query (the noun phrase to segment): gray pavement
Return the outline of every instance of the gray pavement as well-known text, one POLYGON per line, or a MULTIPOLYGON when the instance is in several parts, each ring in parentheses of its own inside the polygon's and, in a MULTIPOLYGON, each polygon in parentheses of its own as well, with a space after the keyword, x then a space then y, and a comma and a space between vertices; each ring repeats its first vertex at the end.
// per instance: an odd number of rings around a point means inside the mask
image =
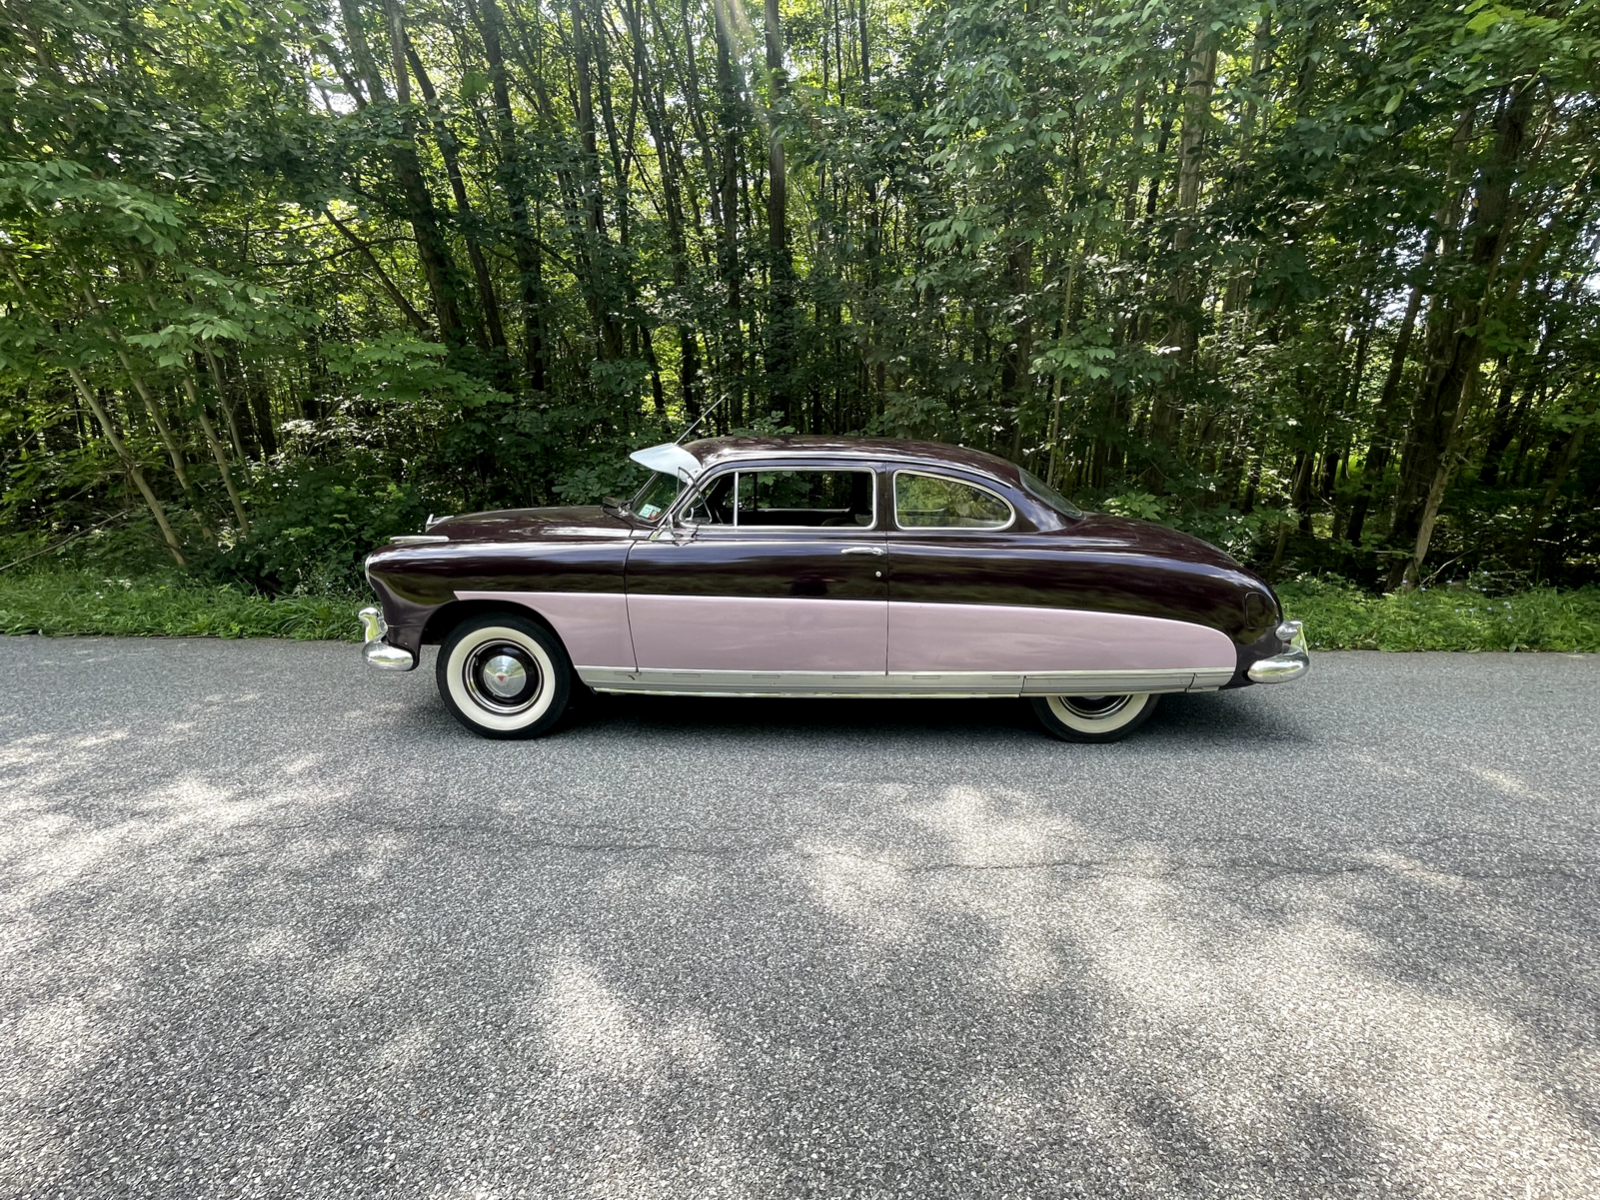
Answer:
POLYGON ((433 695, 431 660, 411 676, 377 677, 342 645, 0 638, 0 1195, 23 1197, 1200 1197, 1589 1197, 1600 1195, 1599 659, 1570 656, 1317 655, 1311 677, 1288 687, 1169 699, 1145 730, 1118 747, 1071 746, 1045 738, 1016 703, 603 700, 547 741, 480 742, 451 722, 433 695))

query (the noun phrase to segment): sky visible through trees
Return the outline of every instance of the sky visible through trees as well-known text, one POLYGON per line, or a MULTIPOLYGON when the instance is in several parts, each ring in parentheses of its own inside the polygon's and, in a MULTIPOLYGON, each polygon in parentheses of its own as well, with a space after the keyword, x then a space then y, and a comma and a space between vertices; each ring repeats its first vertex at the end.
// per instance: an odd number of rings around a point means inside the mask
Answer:
POLYGON ((1476 574, 1501 586, 1592 581, 1600 554, 1600 221, 1599 5, 1386 0, 1380 4, 831 0, 209 0, 173 4, 0 0, 0 512, 9 527, 59 533, 123 511, 187 567, 217 559, 265 587, 316 586, 349 572, 370 540, 436 509, 593 501, 633 487, 626 451, 674 436, 717 401, 711 428, 928 437, 983 447, 1022 463, 1085 504, 1180 524, 1271 570, 1333 570, 1375 588, 1476 574))

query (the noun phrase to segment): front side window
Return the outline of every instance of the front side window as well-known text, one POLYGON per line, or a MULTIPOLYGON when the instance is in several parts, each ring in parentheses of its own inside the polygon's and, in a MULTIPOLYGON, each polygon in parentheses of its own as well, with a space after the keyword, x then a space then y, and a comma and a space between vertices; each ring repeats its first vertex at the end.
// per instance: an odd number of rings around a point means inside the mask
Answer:
POLYGON ((992 491, 948 477, 900 471, 894 481, 896 523, 902 528, 999 529, 1010 524, 1013 516, 1010 505, 992 491))
POLYGON ((848 470, 772 470, 737 471, 735 523, 741 527, 866 528, 874 523, 874 477, 872 471, 848 470))

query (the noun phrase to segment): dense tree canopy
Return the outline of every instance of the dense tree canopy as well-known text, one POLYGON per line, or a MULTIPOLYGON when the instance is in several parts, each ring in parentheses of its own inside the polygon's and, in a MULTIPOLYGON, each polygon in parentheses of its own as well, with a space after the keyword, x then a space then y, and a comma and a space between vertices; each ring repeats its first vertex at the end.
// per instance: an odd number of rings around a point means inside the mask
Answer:
POLYGON ((1599 6, 1588 0, 1515 8, 1486 0, 1264 3, 990 0, 565 0, 3 0, 0 39, 0 475, 8 521, 43 528, 136 509, 181 562, 224 553, 260 583, 304 586, 348 569, 368 539, 423 507, 588 501, 627 486, 626 449, 676 434, 718 400, 712 427, 884 433, 962 441, 1020 460, 1088 504, 1179 522, 1268 567, 1334 568, 1377 585, 1474 569, 1511 580, 1591 578, 1600 552, 1600 290, 1599 6))

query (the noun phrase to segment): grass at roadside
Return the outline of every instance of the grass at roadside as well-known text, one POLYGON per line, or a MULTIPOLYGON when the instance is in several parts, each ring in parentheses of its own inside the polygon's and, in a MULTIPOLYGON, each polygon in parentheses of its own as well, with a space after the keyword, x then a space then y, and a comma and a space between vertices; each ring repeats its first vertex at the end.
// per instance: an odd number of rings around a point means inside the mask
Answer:
POLYGON ((1474 590, 1449 587, 1373 596, 1349 585, 1323 581, 1302 581, 1284 584, 1278 589, 1287 617, 1304 621, 1312 649, 1335 649, 1500 651, 1521 650, 1600 652, 1600 587, 1574 590, 1536 589, 1493 598, 1474 590))
MULTIPOLYGON (((271 598, 232 587, 187 581, 179 577, 125 579, 91 571, 56 570, 17 575, 0 572, 0 634, 155 636, 276 637, 300 640, 355 640, 358 635, 354 612, 370 600, 357 594, 328 594, 271 598)), ((1376 597, 1341 583, 1299 580, 1279 588, 1288 617, 1304 620, 1312 649, 1443 650, 1532 650, 1600 652, 1600 587, 1563 592, 1545 588, 1492 598, 1475 591, 1446 588, 1376 597)))
POLYGON ((271 598, 228 586, 188 582, 180 579, 117 579, 90 572, 62 571, 13 576, 0 573, 0 634, 153 636, 274 637, 302 640, 357 640, 356 610, 370 600, 357 595, 290 596, 271 598))

